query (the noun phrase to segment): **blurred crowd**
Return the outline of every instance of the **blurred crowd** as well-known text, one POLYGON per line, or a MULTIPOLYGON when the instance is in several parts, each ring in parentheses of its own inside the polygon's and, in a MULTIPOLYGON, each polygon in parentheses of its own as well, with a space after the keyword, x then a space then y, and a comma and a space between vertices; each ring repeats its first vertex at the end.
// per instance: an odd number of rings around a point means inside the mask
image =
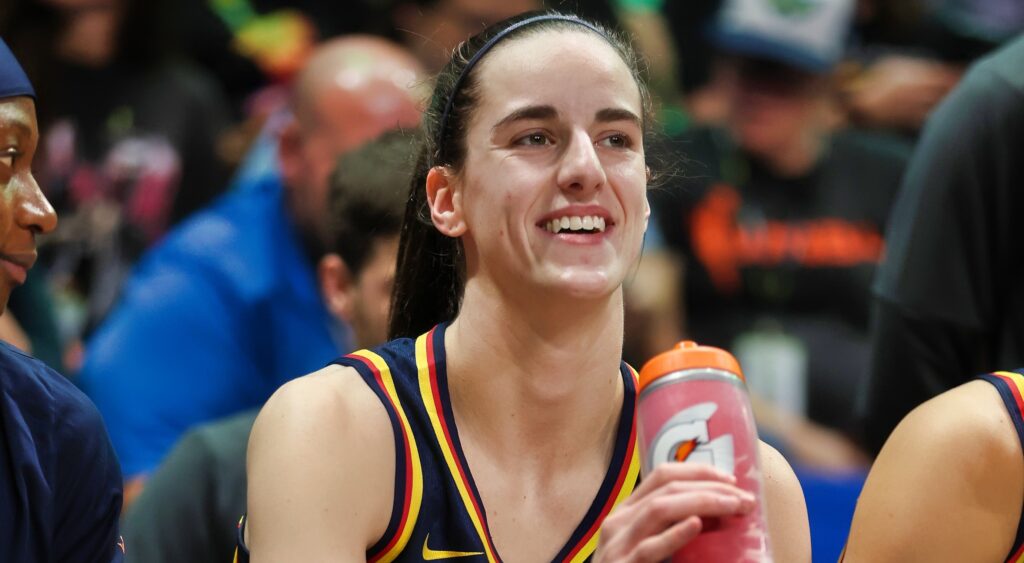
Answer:
POLYGON ((1007 187, 1022 182, 1008 150, 952 142, 972 128, 968 109, 937 114, 973 65, 1024 33, 1024 4, 1012 0, 353 0, 6 0, 0 8, 0 33, 35 83, 41 140, 35 176, 60 217, 56 231, 39 239, 40 262, 13 296, 0 335, 66 375, 97 403, 127 478, 125 536, 141 561, 227 561, 234 543, 233 528, 244 508, 244 451, 255 412, 280 384, 321 367, 335 356, 385 341, 390 291, 416 130, 432 77, 459 42, 490 24, 523 11, 551 8, 573 12, 624 30, 644 54, 655 98, 656 134, 647 141, 652 212, 643 257, 627 285, 626 360, 636 366, 685 337, 731 350, 745 369, 762 435, 801 469, 843 475, 863 471, 895 424, 914 406, 979 372, 1024 365, 1024 291, 1002 282, 1020 274, 1024 253, 1005 231, 1021 199, 1007 187), (974 196, 948 195, 938 185, 959 178, 974 196), (951 130, 941 141, 928 132, 951 130))

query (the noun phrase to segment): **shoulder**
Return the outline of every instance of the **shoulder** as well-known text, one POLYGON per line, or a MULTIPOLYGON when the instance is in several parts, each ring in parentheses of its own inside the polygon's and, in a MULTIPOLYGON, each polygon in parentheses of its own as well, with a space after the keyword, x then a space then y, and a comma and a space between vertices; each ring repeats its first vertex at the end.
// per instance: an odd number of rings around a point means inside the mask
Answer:
POLYGON ((983 381, 972 381, 927 401, 908 414, 892 433, 872 467, 855 512, 848 548, 850 561, 921 561, 944 554, 951 560, 1006 557, 1015 535, 1024 494, 1024 458, 1012 420, 995 387, 983 381), (918 538, 913 542, 906 542, 907 537, 918 538))
POLYGON ((31 420, 48 420, 55 426, 49 431, 57 431, 60 436, 65 432, 76 432, 105 431, 98 411, 90 400, 66 378, 41 362, 4 342, 0 342, 0 373, 5 394, 11 397, 19 410, 31 412, 31 420))
MULTIPOLYGON (((940 456, 950 462, 967 461, 983 456, 989 461, 998 456, 1003 459, 1022 457, 1021 446, 1009 414, 996 388, 990 383, 976 380, 957 387, 926 402, 915 409, 897 426, 889 440, 892 444, 886 457, 912 459, 918 456, 940 456)), ((969 464, 962 469, 989 471, 982 465, 969 464)))
POLYGON ((764 485, 764 495, 766 510, 766 517, 772 543, 772 549, 776 560, 792 562, 811 561, 810 535, 806 504, 801 486, 792 468, 786 460, 777 450, 760 441, 759 454, 764 485))
POLYGON ((279 388, 261 411, 254 424, 248 447, 248 506, 247 541, 254 553, 258 551, 270 560, 287 555, 321 559, 328 554, 358 556, 384 533, 390 518, 395 484, 395 455, 393 430, 384 406, 354 369, 334 365, 292 381, 279 388))
POLYGON ((987 89, 1001 89, 1019 97, 1024 97, 1024 76, 1019 70, 1024 63, 1024 38, 1018 38, 983 58, 972 66, 961 82, 965 90, 982 93, 987 89))
POLYGON ((383 414, 383 406, 354 369, 338 365, 331 365, 311 374, 290 381, 276 391, 258 415, 254 424, 253 432, 265 432, 268 428, 291 427, 296 430, 308 424, 317 425, 326 423, 346 428, 353 424, 358 425, 365 415, 374 418, 373 414, 379 410, 383 414))

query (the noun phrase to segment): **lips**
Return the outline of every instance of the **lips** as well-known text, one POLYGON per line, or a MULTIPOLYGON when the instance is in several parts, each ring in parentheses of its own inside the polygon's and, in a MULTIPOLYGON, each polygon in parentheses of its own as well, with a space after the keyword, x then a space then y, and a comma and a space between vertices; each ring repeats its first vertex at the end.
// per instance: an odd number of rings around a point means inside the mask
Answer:
POLYGON ((37 256, 35 252, 24 252, 20 253, 0 253, 0 265, 10 278, 20 285, 24 283, 29 269, 34 265, 37 256))

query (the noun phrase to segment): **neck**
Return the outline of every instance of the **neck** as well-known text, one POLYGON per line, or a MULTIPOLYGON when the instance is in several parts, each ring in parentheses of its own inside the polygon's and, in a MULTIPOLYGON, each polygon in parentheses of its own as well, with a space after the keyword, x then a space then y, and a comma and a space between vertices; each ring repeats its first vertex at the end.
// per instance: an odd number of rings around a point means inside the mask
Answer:
POLYGON ((83 10, 68 16, 57 44, 57 51, 63 59, 87 66, 102 66, 112 61, 116 47, 116 39, 119 17, 117 11, 111 8, 105 9, 83 10))
POLYGON ((606 300, 570 301, 563 296, 546 300, 532 295, 529 304, 499 297, 498 289, 470 280, 466 288, 460 314, 445 336, 453 406, 461 428, 472 429, 478 444, 492 444, 498 457, 503 452, 536 451, 551 455, 542 456, 548 463, 571 462, 575 453, 601 451, 613 441, 623 394, 620 371, 623 331, 623 309, 621 288, 606 300))

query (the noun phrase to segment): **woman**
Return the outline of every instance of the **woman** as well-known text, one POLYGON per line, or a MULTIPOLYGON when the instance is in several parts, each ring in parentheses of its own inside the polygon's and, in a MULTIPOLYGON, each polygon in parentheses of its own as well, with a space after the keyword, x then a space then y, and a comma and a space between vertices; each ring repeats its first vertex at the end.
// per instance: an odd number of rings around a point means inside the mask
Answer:
MULTIPOLYGON (((422 560, 469 557, 526 561, 594 559, 660 561, 700 532, 701 519, 751 510, 753 499, 711 468, 679 464, 654 471, 637 490, 634 371, 621 363, 623 309, 621 283, 638 257, 649 212, 645 194, 648 173, 643 146, 647 99, 629 48, 606 31, 570 16, 522 15, 491 27, 462 45, 442 72, 425 118, 426 144, 420 156, 403 227, 391 328, 392 344, 344 357, 335 365, 282 387, 259 416, 249 444, 249 520, 242 526, 255 561, 310 560, 422 560)), ((796 478, 777 452, 764 451, 772 532, 778 561, 809 560, 806 515, 796 478)))

